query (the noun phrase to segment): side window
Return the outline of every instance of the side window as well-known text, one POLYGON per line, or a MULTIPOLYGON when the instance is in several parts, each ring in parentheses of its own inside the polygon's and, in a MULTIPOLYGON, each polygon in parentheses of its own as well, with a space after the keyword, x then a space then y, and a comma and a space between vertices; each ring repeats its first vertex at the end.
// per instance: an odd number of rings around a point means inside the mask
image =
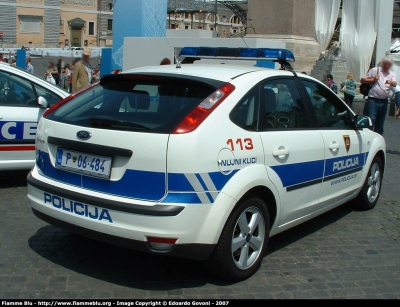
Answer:
POLYGON ((353 117, 346 107, 344 103, 329 90, 325 86, 310 81, 302 80, 303 83, 312 103, 317 119, 318 127, 323 128, 346 129, 352 128, 352 119, 353 117))
POLYGON ((257 85, 245 95, 230 113, 230 118, 233 123, 242 128, 249 131, 258 131, 259 111, 259 85, 257 85))
POLYGON ((310 124, 305 106, 293 79, 270 79, 263 83, 261 90, 260 122, 262 119, 263 125, 262 130, 267 131, 277 129, 300 129, 309 128, 310 124))
POLYGON ((27 80, 15 75, 8 73, 4 72, 0 72, 0 105, 11 106, 31 106, 36 107, 36 96, 33 89, 32 84, 27 80))
POLYGON ((52 106, 62 99, 61 97, 57 95, 45 88, 37 84, 34 84, 36 91, 37 95, 42 97, 45 98, 49 105, 52 106))

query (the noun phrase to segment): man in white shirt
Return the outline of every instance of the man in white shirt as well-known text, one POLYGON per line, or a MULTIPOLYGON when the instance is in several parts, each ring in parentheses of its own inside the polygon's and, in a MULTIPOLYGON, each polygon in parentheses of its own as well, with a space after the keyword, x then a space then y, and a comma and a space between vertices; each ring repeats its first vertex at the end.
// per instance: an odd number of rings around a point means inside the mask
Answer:
POLYGON ((388 107, 388 100, 390 89, 390 87, 397 87, 397 81, 396 74, 391 70, 393 63, 393 59, 391 56, 387 56, 381 60, 381 65, 372 69, 361 79, 361 83, 366 84, 370 84, 372 85, 368 95, 366 110, 366 115, 372 119, 374 131, 382 135, 384 130, 384 123, 387 115, 388 107))

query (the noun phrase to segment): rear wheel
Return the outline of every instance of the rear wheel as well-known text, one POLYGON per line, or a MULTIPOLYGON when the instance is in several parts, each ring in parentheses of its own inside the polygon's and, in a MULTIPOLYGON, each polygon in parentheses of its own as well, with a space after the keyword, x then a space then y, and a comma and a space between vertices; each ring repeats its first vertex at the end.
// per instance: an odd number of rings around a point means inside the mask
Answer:
POLYGON ((211 273, 225 279, 233 281, 237 281, 245 279, 253 275, 259 267, 264 256, 268 241, 270 228, 269 217, 266 205, 262 199, 255 197, 249 197, 238 204, 232 213, 225 225, 218 243, 213 254, 207 261, 207 266, 211 273))
POLYGON ((370 210, 374 208, 380 196, 383 173, 382 161, 379 157, 375 157, 371 164, 367 177, 361 190, 355 201, 355 205, 358 209, 365 210, 370 210))

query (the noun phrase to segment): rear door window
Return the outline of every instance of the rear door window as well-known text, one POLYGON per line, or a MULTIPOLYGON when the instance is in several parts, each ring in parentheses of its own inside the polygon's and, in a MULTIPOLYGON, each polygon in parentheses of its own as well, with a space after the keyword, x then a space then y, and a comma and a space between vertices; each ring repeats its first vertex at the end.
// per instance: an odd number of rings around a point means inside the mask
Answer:
POLYGON ((206 98, 216 90, 215 84, 211 85, 209 83, 196 80, 184 79, 172 77, 155 77, 132 75, 120 75, 115 77, 110 77, 94 87, 81 94, 49 115, 48 119, 81 126, 113 130, 135 131, 159 133, 171 133, 176 126, 198 105, 206 98))
POLYGON ((302 129, 310 128, 310 122, 308 117, 308 113, 306 109, 305 104, 297 88, 293 79, 278 78, 276 79, 269 79, 263 83, 261 91, 261 109, 260 120, 263 120, 264 126, 262 130, 271 130, 302 129))

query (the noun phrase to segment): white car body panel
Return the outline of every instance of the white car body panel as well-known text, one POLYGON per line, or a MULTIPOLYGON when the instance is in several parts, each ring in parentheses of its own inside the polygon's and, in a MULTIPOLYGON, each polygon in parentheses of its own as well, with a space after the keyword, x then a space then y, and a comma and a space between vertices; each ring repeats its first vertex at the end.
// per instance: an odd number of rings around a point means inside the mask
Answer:
MULTIPOLYGON (((275 201, 276 215, 271 223, 271 236, 319 215, 356 197, 365 179, 372 160, 378 152, 385 153, 385 144, 383 138, 367 129, 359 130, 334 130, 312 129, 307 130, 258 132, 245 130, 234 124, 228 115, 248 91, 261 81, 271 77, 294 77, 292 72, 228 66, 188 65, 178 69, 171 65, 142 68, 124 72, 129 73, 186 75, 229 82, 237 88, 223 103, 217 107, 195 131, 184 134, 154 134, 118 131, 118 138, 115 131, 81 127, 44 119, 40 121, 37 138, 42 141, 37 145, 41 155, 49 155, 49 168, 54 167, 57 146, 47 143, 48 136, 77 141, 75 136, 80 129, 90 132, 92 136, 86 143, 133 150, 132 159, 121 159, 114 162, 108 190, 106 183, 102 190, 59 181, 43 173, 38 166, 41 162, 40 157, 30 175, 32 180, 69 192, 70 198, 64 197, 66 201, 73 200, 75 194, 84 194, 108 201, 124 202, 129 205, 138 205, 150 209, 157 206, 174 206, 184 208, 176 216, 151 216, 108 210, 112 223, 97 220, 55 207, 53 202, 46 200, 47 194, 35 185, 29 184, 28 196, 33 209, 58 220, 90 230, 145 243, 148 237, 178 238, 176 245, 189 244, 215 245, 228 218, 238 201, 254 188, 261 187, 270 191, 275 201), (112 193, 111 186, 116 184, 131 170, 165 174, 165 190, 163 196, 158 189, 157 196, 147 198, 112 193), (326 166, 334 160, 347 160, 353 155, 358 155, 363 167, 348 185, 332 184, 333 180, 343 178, 341 170, 333 169, 329 172, 333 179, 323 177, 328 174, 326 166), (290 174, 292 166, 301 164, 318 165, 320 175, 309 181, 306 167, 300 174, 290 174), (291 151, 287 159, 280 159, 272 154, 282 146, 291 151), (232 147, 228 140, 241 140, 251 146, 242 150, 232 147), (338 151, 333 153, 328 145, 334 142, 340 143, 338 151), (347 153, 343 135, 349 135, 351 144, 347 153), (284 171, 286 177, 292 180, 282 180, 284 171)), ((322 84, 310 77, 302 75, 301 78, 322 84)), ((150 186, 154 183, 150 180, 142 184, 150 186)))

